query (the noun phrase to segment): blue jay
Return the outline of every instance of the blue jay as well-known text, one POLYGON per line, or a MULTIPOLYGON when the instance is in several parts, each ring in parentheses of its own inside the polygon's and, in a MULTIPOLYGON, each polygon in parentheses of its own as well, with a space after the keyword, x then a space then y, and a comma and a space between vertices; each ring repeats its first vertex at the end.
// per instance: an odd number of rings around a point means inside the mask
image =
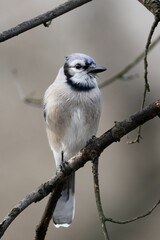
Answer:
MULTIPOLYGON (((61 67, 55 80, 45 92, 44 101, 44 114, 46 125, 46 129, 50 147, 53 152, 57 171, 60 170, 62 162, 62 152, 64 161, 68 160, 76 154, 81 148, 85 147, 86 143, 96 134, 99 122, 101 110, 100 90, 97 85, 96 78, 97 73, 103 72, 107 69, 101 66, 97 66, 95 61, 89 56, 79 53, 74 53, 67 56, 63 67, 61 67)), ((67 180, 62 191, 61 196, 58 201, 53 216, 53 221, 56 227, 68 227, 71 223, 73 219, 75 210, 75 173, 72 174, 67 180)))

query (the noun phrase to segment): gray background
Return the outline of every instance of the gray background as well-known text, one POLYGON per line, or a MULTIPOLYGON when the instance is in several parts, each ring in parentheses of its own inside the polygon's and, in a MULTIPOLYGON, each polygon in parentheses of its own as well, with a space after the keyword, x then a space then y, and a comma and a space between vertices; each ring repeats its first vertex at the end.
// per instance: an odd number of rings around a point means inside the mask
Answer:
MULTIPOLYGON (((108 71, 102 74, 98 81, 104 80, 115 74, 135 58, 144 48, 149 31, 154 18, 138 1, 117 0, 98 0, 85 5, 54 20, 49 28, 40 26, 19 36, 0 44, 0 155, 0 219, 2 220, 11 208, 28 193, 47 180, 55 173, 54 161, 47 141, 42 110, 32 106, 24 104, 17 90, 17 82, 24 90, 26 94, 33 92, 36 97, 42 97, 46 89, 54 79, 58 70, 64 61, 64 56, 73 52, 81 52, 92 56, 97 63, 107 67, 108 71)), ((125 136, 120 143, 116 143, 111 146, 102 154, 100 162, 100 180, 102 200, 106 216, 124 220, 146 212, 159 198, 160 168, 160 150, 159 119, 155 119, 143 126, 143 139, 140 144, 126 145, 127 138, 125 136)), ((95 203, 91 169, 91 164, 89 163, 76 173, 76 210, 74 222, 69 229, 55 229, 51 223, 46 239, 103 239, 95 203)), ((143 61, 128 74, 138 74, 138 78, 128 81, 119 80, 102 89, 103 109, 98 135, 113 126, 115 120, 119 121, 124 119, 139 109, 141 101, 144 83, 143 76, 143 61)), ((57 6, 64 1, 42 0, 36 1, 6 0, 0 2, 0 31, 5 30, 57 6)), ((159 225, 160 214, 158 209, 147 218, 128 225, 120 226, 108 224, 110 238, 116 240, 148 239, 158 240, 160 232, 159 225)), ((34 238, 35 228, 39 221, 46 203, 46 199, 31 206, 19 216, 9 228, 3 238, 5 240, 21 239, 26 240, 34 238)), ((160 49, 159 45, 149 54, 149 77, 151 92, 147 98, 147 104, 159 98, 159 55, 160 49)), ((131 139, 135 137, 135 133, 128 134, 131 139)), ((159 32, 158 26, 155 35, 159 32)))

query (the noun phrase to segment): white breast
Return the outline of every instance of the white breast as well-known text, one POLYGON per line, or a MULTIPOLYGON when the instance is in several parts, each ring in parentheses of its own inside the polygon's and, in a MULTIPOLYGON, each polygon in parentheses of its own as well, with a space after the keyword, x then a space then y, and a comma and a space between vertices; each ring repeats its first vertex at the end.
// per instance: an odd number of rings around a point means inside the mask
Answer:
POLYGON ((98 88, 96 88, 88 92, 74 92, 66 85, 60 86, 60 84, 52 84, 45 94, 46 112, 46 119, 48 139, 56 161, 56 165, 60 164, 61 158, 61 153, 63 150, 65 160, 67 160, 76 154, 79 150, 85 146, 87 142, 92 136, 96 134, 98 127, 101 109, 100 98, 100 92, 98 88))
POLYGON ((62 146, 64 150, 64 153, 66 153, 66 157, 69 158, 76 154, 79 150, 85 146, 88 140, 92 138, 92 136, 96 134, 99 122, 100 114, 100 103, 101 102, 97 101, 94 106, 93 104, 88 102, 89 103, 82 104, 79 106, 73 107, 73 109, 70 109, 71 113, 71 120, 69 125, 62 140, 62 146))

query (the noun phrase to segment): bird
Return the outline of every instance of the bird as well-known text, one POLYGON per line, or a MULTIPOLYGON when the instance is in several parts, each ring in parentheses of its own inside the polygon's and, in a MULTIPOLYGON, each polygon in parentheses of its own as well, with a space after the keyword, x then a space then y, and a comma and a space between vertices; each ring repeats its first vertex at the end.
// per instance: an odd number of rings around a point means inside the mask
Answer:
MULTIPOLYGON (((81 150, 86 144, 96 133, 98 128, 101 111, 101 95, 96 80, 97 74, 106 70, 106 68, 102 66, 98 66, 92 57, 82 53, 73 53, 66 56, 64 64, 60 69, 54 82, 49 86, 44 95, 44 115, 46 127, 46 130, 50 147, 53 153, 57 172, 61 170, 62 163, 67 161, 81 150)), ((75 209, 75 173, 72 173, 68 178, 65 183, 55 208, 53 215, 53 221, 56 228, 70 226, 74 217, 75 209)))

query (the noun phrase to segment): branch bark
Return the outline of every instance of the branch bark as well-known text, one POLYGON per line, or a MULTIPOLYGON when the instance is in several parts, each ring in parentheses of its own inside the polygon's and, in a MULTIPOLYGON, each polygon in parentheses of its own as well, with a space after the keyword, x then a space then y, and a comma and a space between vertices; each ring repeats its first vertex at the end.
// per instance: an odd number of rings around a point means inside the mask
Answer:
POLYGON ((91 1, 93 0, 70 0, 60 5, 54 9, 45 13, 34 18, 24 22, 12 28, 1 33, 0 34, 0 42, 3 42, 24 32, 36 27, 42 24, 44 24, 44 25, 48 22, 66 13, 91 1))
POLYGON ((102 230, 104 237, 105 240, 110 240, 108 232, 106 225, 106 218, 103 211, 101 199, 100 193, 99 180, 99 175, 98 171, 99 159, 97 158, 93 163, 92 170, 93 174, 94 190, 96 203, 99 216, 101 222, 102 230))
POLYGON ((160 117, 160 100, 157 100, 142 110, 132 115, 127 119, 123 121, 119 122, 115 122, 115 126, 114 126, 98 138, 94 137, 87 145, 86 147, 81 150, 78 154, 71 158, 68 162, 64 162, 65 166, 63 171, 58 172, 56 176, 52 178, 47 182, 43 184, 36 190, 29 194, 14 207, 4 219, 0 225, 0 238, 2 237, 6 230, 15 218, 25 209, 30 205, 35 202, 39 201, 45 197, 51 192, 57 188, 65 179, 69 175, 85 165, 86 162, 90 161, 94 161, 98 158, 105 148, 106 148, 114 142, 120 141, 122 137, 138 127, 140 125, 141 125, 157 116, 160 117))

